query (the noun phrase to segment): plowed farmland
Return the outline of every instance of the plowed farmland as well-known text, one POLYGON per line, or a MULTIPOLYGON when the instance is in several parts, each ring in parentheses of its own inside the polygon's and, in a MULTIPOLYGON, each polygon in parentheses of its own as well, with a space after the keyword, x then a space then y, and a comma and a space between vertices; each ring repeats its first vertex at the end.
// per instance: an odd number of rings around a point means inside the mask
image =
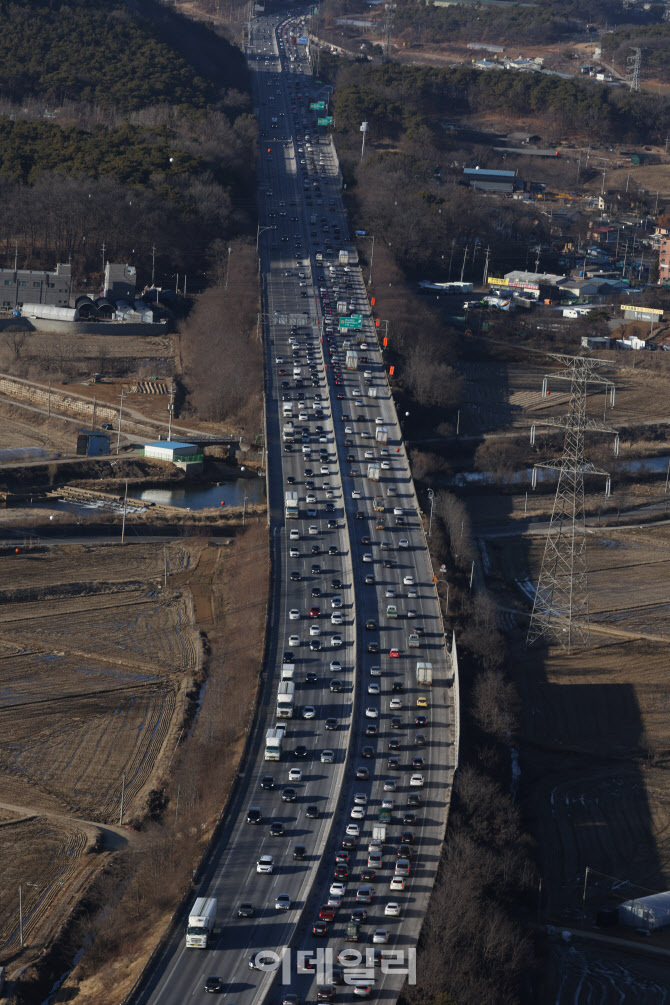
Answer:
POLYGON ((94 866, 95 857, 81 857, 85 849, 104 847, 106 831, 94 825, 119 822, 122 786, 124 790, 124 820, 130 822, 143 816, 148 794, 161 778, 183 722, 185 695, 198 670, 200 655, 191 594, 188 588, 189 572, 196 566, 205 543, 158 545, 57 546, 32 553, 0 555, 0 867, 5 879, 0 902, 0 963, 12 957, 18 948, 18 885, 23 883, 25 936, 49 914, 63 909, 58 899, 71 901, 72 892, 94 866))

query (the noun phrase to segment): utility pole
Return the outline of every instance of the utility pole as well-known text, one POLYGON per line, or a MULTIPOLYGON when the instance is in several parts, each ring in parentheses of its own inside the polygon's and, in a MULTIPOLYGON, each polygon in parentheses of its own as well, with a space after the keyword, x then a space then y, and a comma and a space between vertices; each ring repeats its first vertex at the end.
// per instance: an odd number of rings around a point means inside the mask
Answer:
POLYGON ((243 527, 245 526, 246 516, 246 506, 248 498, 249 497, 245 494, 243 498, 243 527))
POLYGON ((122 387, 120 408, 119 417, 119 423, 117 437, 117 447, 116 452, 118 456, 120 449, 120 442, 122 419, 123 403, 123 399, 124 391, 122 387))
POLYGON ((432 534, 433 505, 434 501, 434 492, 431 487, 427 491, 428 496, 430 500, 430 508, 429 525, 428 536, 430 537, 432 534))
POLYGON ((601 196, 604 196, 605 192, 605 185, 607 166, 606 160, 603 168, 602 179, 601 192, 601 196))
POLYGON ((105 257, 106 247, 103 240, 101 251, 102 251, 102 264, 103 286, 103 296, 105 292, 104 287, 104 281, 106 261, 105 257))
POLYGON ((122 786, 120 803, 120 807, 119 826, 123 826, 124 804, 125 786, 126 776, 126 772, 123 768, 122 777, 122 786))
POLYGON ((487 247, 483 277, 483 285, 486 285, 488 278, 488 271, 489 261, 490 249, 491 248, 487 247))
POLYGON ((151 283, 152 289, 155 285, 155 255, 156 247, 154 242, 152 245, 152 276, 151 283))
POLYGON ((93 402, 92 417, 92 426, 95 427, 96 417, 96 395, 94 394, 93 402))
POLYGON ((228 286, 229 273, 230 265, 230 256, 233 249, 229 246, 227 250, 228 251, 228 255, 226 273, 226 278, 225 283, 224 290, 227 290, 228 286))
POLYGON ((19 916, 20 938, 20 947, 22 951, 24 947, 23 926, 22 894, 22 887, 23 886, 19 885, 19 916))
POLYGON ((168 576, 167 559, 167 552, 166 545, 164 542, 164 585, 167 589, 168 576))
POLYGON ((17 272, 18 262, 18 244, 15 240, 15 250, 14 267, 14 271, 17 272))
POLYGON ((364 156, 365 143, 365 139, 367 131, 369 131, 369 125, 367 121, 363 121, 360 127, 360 131, 362 134, 361 163, 364 156))
POLYGON ((452 264, 456 239, 454 238, 451 243, 451 249, 449 265, 448 281, 452 280, 451 279, 452 269, 452 264))
POLYGON ((127 502, 128 482, 126 479, 125 486, 125 490, 123 510, 122 525, 121 543, 124 544, 125 536, 125 526, 126 518, 127 502))
POLYGON ((171 441, 171 433, 173 413, 174 404, 173 406, 174 391, 172 388, 170 391, 170 401, 168 405, 169 422, 168 431, 168 441, 171 441))
POLYGON ((539 270, 540 252, 540 247, 538 246, 536 250, 535 269, 535 273, 537 274, 539 270))
POLYGON ((468 248, 466 243, 464 251, 463 261, 461 271, 460 277, 460 281, 463 282, 464 273, 467 256, 467 252, 468 248))
POLYGON ((49 379, 48 390, 48 416, 50 419, 51 413, 51 382, 49 379))

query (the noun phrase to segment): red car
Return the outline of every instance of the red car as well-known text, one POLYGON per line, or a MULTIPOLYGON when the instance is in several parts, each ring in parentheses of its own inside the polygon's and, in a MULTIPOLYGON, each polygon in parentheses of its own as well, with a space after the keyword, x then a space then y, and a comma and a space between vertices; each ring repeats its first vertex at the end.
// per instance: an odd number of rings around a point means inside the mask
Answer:
POLYGON ((318 916, 319 920, 326 921, 334 921, 335 917, 335 909, 332 907, 326 905, 321 907, 318 916))
POLYGON ((316 606, 312 606, 311 608, 310 606, 310 617, 312 618, 316 618, 320 617, 320 607, 316 606))
POLYGON ((399 650, 395 648, 392 648, 389 653, 390 658, 399 658, 400 656, 399 650))

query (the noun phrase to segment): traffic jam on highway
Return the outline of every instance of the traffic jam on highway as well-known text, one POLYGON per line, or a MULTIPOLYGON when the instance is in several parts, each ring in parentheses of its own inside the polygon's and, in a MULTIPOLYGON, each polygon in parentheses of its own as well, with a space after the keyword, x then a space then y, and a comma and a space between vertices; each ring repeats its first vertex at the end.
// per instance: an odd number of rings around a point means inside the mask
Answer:
POLYGON ((452 776, 453 711, 443 627, 417 502, 368 298, 341 200, 337 160, 325 128, 316 121, 328 102, 310 74, 301 19, 261 16, 251 21, 248 53, 261 129, 259 249, 264 290, 269 489, 279 503, 271 513, 271 532, 276 531, 275 574, 281 578, 281 596, 272 653, 272 694, 260 713, 258 755, 249 771, 240 811, 213 882, 193 906, 179 957, 150 1001, 172 1001, 177 987, 223 993, 240 1005, 265 1000, 284 1005, 373 997, 393 999, 414 972, 413 954, 438 863, 452 776), (190 948, 209 946, 208 963, 193 964, 190 948), (177 986, 177 973, 186 966, 190 977, 177 986))

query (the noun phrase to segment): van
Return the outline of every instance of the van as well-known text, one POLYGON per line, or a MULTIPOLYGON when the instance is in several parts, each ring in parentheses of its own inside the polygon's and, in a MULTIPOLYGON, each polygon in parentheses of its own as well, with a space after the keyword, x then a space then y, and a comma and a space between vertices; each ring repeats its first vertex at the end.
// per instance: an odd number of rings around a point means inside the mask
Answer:
POLYGON ((356 894, 356 902, 370 904, 372 901, 372 887, 369 885, 360 885, 356 894))
POLYGON ((410 864, 408 859, 403 858, 399 858, 396 862, 395 869, 394 873, 396 877, 405 877, 409 876, 410 868, 410 864))

